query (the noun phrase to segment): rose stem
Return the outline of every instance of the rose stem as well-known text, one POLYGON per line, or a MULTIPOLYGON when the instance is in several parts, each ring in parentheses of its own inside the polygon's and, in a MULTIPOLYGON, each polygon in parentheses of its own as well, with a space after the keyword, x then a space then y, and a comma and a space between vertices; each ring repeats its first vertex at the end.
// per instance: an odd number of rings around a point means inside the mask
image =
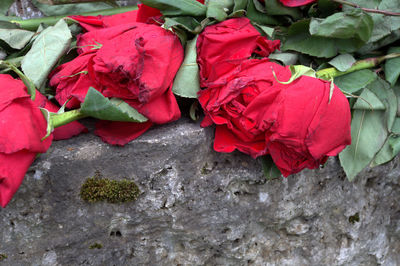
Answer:
MULTIPOLYGON (((68 16, 70 15, 63 15, 61 16, 52 16, 48 17, 38 18, 23 20, 22 19, 10 20, 11 23, 14 23, 18 25, 23 29, 30 30, 36 30, 42 22, 48 25, 52 25, 56 24, 59 20, 68 16)), ((129 11, 136 10, 138 6, 125 6, 127 7, 122 7, 109 9, 101 10, 91 12, 87 12, 79 15, 89 16, 106 15, 110 15, 127 12, 129 11)), ((68 23, 72 23, 72 19, 71 21, 67 21, 68 23)))
POLYGON ((372 68, 378 65, 384 61, 388 59, 390 59, 400 57, 400 53, 393 53, 384 56, 366 59, 355 62, 348 70, 342 72, 333 67, 320 70, 316 72, 316 77, 322 79, 329 80, 332 78, 341 76, 355 71, 365 69, 372 68))
POLYGON ((59 127, 74 121, 77 120, 87 117, 89 117, 86 115, 81 113, 80 110, 81 109, 75 109, 70 111, 69 111, 59 114, 53 114, 51 117, 52 122, 54 127, 55 128, 59 127))
POLYGON ((398 12, 394 12, 383 10, 374 9, 366 8, 361 7, 358 5, 357 4, 342 0, 331 0, 334 2, 339 3, 345 5, 351 6, 355 8, 359 8, 364 11, 367 12, 372 13, 376 13, 391 16, 400 16, 400 13, 398 12))

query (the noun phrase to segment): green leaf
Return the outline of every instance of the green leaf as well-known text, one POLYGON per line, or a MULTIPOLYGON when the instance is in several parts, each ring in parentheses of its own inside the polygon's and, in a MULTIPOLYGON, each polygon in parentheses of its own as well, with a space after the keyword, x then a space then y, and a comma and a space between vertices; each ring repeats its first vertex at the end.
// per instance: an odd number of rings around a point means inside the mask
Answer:
MULTIPOLYGON (((395 85, 400 75, 400 57, 396 58, 386 60, 384 67, 384 71, 386 80, 393 86, 395 85)), ((393 53, 400 53, 400 47, 390 47, 388 51, 388 54, 393 53)))
POLYGON ((346 92, 349 93, 354 93, 365 87, 376 79, 377 77, 376 73, 370 70, 366 69, 357 71, 338 77, 334 78, 334 82, 341 90, 346 92))
POLYGON ((370 166, 373 167, 386 163, 394 159, 400 151, 400 136, 396 135, 390 135, 387 139, 385 143, 382 148, 375 157, 373 161, 371 162, 370 166))
POLYGON ((261 162, 264 175, 268 180, 279 178, 281 177, 281 173, 273 161, 271 157, 272 156, 267 155, 265 156, 260 157, 261 162))
POLYGON ((39 3, 37 0, 32 0, 32 2, 41 12, 47 16, 72 15, 70 14, 81 14, 86 12, 90 12, 100 10, 109 9, 113 7, 112 5, 101 2, 91 3, 80 3, 57 5, 51 5, 39 3))
POLYGON ((281 62, 285 65, 293 65, 297 63, 299 57, 297 53, 292 53, 286 52, 288 53, 280 52, 274 52, 274 53, 269 55, 268 58, 271 59, 276 60, 281 62))
POLYGON ((234 6, 233 13, 238 12, 236 11, 244 10, 246 9, 248 0, 234 0, 234 6))
POLYGON ((373 161, 370 166, 372 167, 389 162, 390 161, 400 152, 400 117, 396 117, 391 132, 384 145, 377 155, 375 157, 373 161))
POLYGON ((117 98, 113 98, 109 99, 103 96, 100 92, 95 89, 91 87, 88 92, 82 105, 81 106, 81 113, 96 118, 104 120, 118 121, 125 122, 140 122, 138 123, 146 122, 148 119, 139 113, 138 111, 122 100, 117 98))
POLYGON ((232 9, 233 3, 234 5, 233 1, 225 0, 208 0, 207 4, 207 8, 206 17, 211 18, 213 18, 218 21, 222 21, 226 19, 228 16, 227 12, 232 9))
POLYGON ((0 40, 2 40, 8 44, 11 48, 17 49, 21 49, 25 47, 25 46, 31 39, 35 33, 33 32, 21 29, 7 29, 1 28, 0 31, 0 40))
MULTIPOLYGON (((400 29, 400 16, 386 16, 381 14, 369 13, 373 20, 374 25, 371 37, 369 42, 374 42, 379 40, 389 35, 394 31, 400 29)), ((351 0, 351 2, 356 4, 362 7, 381 10, 385 10, 395 12, 400 12, 400 0, 351 0)), ((349 6, 343 5, 343 11, 350 10, 354 10, 354 8, 349 6)))
POLYGON ((197 93, 200 89, 199 80, 199 68, 197 64, 197 55, 196 46, 197 36, 192 40, 188 41, 186 46, 185 53, 185 57, 183 62, 175 77, 172 90, 173 90, 173 93, 182 97, 191 98, 197 98, 197 93))
POLYGON ((30 50, 23 59, 21 67, 26 76, 31 79, 37 88, 41 88, 50 72, 59 59, 69 48, 72 36, 68 27, 64 20, 60 20, 56 25, 49 27, 42 31, 38 37, 34 41, 30 50))
POLYGON ((195 19, 196 18, 190 17, 172 17, 174 18, 165 17, 165 22, 163 26, 164 28, 169 29, 173 27, 180 27, 192 33, 195 33, 200 30, 201 26, 200 22, 195 19))
POLYGON ((356 61, 354 57, 352 55, 348 54, 343 54, 337 56, 328 62, 331 65, 340 71, 344 72, 345 71, 349 69, 356 61))
POLYGON ((368 89, 366 87, 362 92, 358 101, 354 104, 353 109, 358 110, 370 110, 370 111, 374 110, 378 110, 383 111, 381 110, 386 110, 385 106, 375 94, 368 89))
MULTIPOLYGON (((279 0, 265 0, 264 3, 265 3, 265 7, 264 12, 268 15, 288 15, 292 17, 293 19, 297 20, 301 18, 301 13, 299 9, 297 8, 293 8, 284 6, 279 0)), ((252 0, 255 1, 259 1, 257 0, 252 0)))
POLYGON ((0 14, 3 15, 7 15, 7 13, 10 7, 15 0, 1 0, 0 3, 0 14))
POLYGON ((254 3, 254 0, 248 0, 247 5, 247 10, 246 16, 254 23, 256 23, 266 25, 277 25, 280 23, 275 18, 259 11, 256 7, 254 3))
POLYGON ((315 77, 315 70, 314 70, 311 68, 301 65, 291 65, 289 68, 291 72, 292 76, 291 77, 288 81, 280 81, 278 80, 274 71, 273 69, 273 74, 275 78, 279 83, 284 84, 289 84, 291 83, 302 76, 306 76, 315 77))
POLYGON ((206 15, 206 10, 207 10, 206 6, 200 3, 195 0, 176 0, 172 1, 168 0, 142 0, 141 2, 146 5, 154 8, 159 9, 164 16, 192 16, 197 17, 206 15))
POLYGON ((386 111, 385 114, 385 120, 387 124, 387 128, 390 132, 392 128, 394 123, 398 107, 398 102, 397 97, 394 91, 386 81, 378 77, 376 80, 368 85, 367 88, 376 95, 385 106, 386 111))
POLYGON ((267 36, 271 38, 272 38, 273 35, 275 31, 275 28, 265 26, 255 23, 254 23, 253 27, 254 25, 263 36, 267 36))
POLYGON ((357 174, 371 162, 375 155, 382 147, 386 139, 388 134, 386 126, 384 122, 384 112, 380 111, 354 110, 351 125, 352 144, 346 147, 339 155, 340 162, 349 180, 353 181, 357 174))
POLYGON ((344 39, 358 39, 364 42, 364 43, 368 41, 371 36, 372 31, 373 27, 373 21, 370 15, 366 13, 359 9, 356 9, 351 11, 345 12, 339 12, 332 15, 326 18, 327 19, 312 18, 310 24, 310 34, 314 36, 326 37, 344 39))
POLYGON ((356 51, 360 47, 365 43, 358 39, 346 39, 316 36, 312 36, 309 31, 310 20, 303 20, 292 24, 289 28, 288 35, 286 39, 283 43, 281 48, 283 52, 284 51, 291 50, 300 52, 309 55, 317 57, 323 57, 328 58, 333 57, 339 53, 348 53, 356 51))

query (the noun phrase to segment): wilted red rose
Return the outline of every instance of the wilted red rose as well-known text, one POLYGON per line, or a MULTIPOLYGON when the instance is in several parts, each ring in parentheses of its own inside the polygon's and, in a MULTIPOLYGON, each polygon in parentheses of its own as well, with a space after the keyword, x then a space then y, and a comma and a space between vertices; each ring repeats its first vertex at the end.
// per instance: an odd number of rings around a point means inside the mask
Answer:
POLYGON ((335 156, 351 142, 350 127, 350 111, 349 104, 346 98, 336 86, 333 92, 332 98, 329 103, 330 82, 304 76, 287 85, 277 82, 273 75, 274 70, 278 80, 284 81, 289 79, 291 75, 290 71, 286 68, 266 60, 253 59, 237 62, 234 70, 227 73, 215 73, 216 79, 212 85, 199 93, 199 100, 205 112, 206 116, 202 123, 202 127, 213 123, 217 125, 215 134, 214 149, 220 152, 230 152, 237 149, 254 157, 269 154, 283 175, 287 176, 300 171, 305 168, 317 168, 320 164, 325 162, 328 156, 335 156))
MULTIPOLYGON (((183 60, 183 48, 177 36, 171 32, 152 24, 132 23, 87 32, 78 38, 79 53, 81 53, 76 59, 61 66, 52 74, 50 84, 56 87, 56 98, 61 105, 72 96, 73 100, 67 107, 77 107, 84 99, 89 87, 93 87, 108 97, 115 97, 123 99, 129 104, 149 119, 149 123, 124 125, 125 130, 118 135, 122 137, 119 142, 114 140, 118 138, 106 138, 112 133, 117 134, 116 129, 98 128, 97 133, 105 141, 112 144, 123 145, 140 135, 144 128, 148 128, 153 123, 161 124, 173 121, 180 117, 180 111, 172 91, 172 82, 183 60), (131 127, 129 138, 125 138, 127 134, 126 129, 131 127), (110 134, 104 134, 109 129, 110 134)), ((105 123, 99 123, 98 127, 102 127, 105 123)))
MULTIPOLYGON (((238 59, 242 60, 250 58, 253 53, 265 57, 277 49, 279 49, 280 41, 278 40, 271 41, 261 35, 251 24, 250 20, 246 18, 233 18, 217 24, 206 27, 197 40, 197 60, 200 70, 200 85, 207 88, 207 84, 214 81, 209 77, 218 64, 224 61, 236 60, 238 59)), ((227 64, 224 66, 228 67, 231 65, 227 64)), ((225 69, 228 71, 232 69, 225 69)))
POLYGON ((88 90, 91 86, 94 87, 100 87, 88 76, 88 66, 89 62, 95 55, 95 51, 93 50, 81 54, 73 60, 58 67, 51 73, 49 77, 50 79, 49 83, 51 87, 56 87, 56 91, 55 98, 61 106, 68 100, 69 100, 66 106, 68 108, 79 108, 81 103, 83 102, 88 90))
POLYGON ((296 7, 306 5, 318 1, 316 0, 278 0, 284 5, 290 7, 296 7))
POLYGON ((0 74, 0 83, 2 87, 0 91, 0 187, 0 206, 5 207, 19 187, 24 177, 26 172, 38 153, 43 153, 47 151, 52 141, 52 135, 43 141, 41 139, 46 135, 47 123, 42 113, 27 93, 24 84, 8 75, 0 74))

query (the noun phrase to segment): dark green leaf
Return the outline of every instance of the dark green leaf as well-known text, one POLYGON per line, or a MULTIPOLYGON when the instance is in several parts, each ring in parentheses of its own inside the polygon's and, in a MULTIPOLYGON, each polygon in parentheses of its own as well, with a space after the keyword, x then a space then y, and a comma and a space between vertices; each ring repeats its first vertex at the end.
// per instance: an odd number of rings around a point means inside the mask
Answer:
POLYGON ((21 67, 25 75, 32 80, 36 87, 40 89, 46 80, 48 75, 61 56, 69 49, 70 43, 72 36, 68 27, 64 20, 60 20, 56 25, 49 27, 42 31, 33 43, 32 47, 23 59, 21 67))
POLYGON ((113 7, 112 5, 100 2, 94 3, 67 4, 61 5, 51 5, 39 3, 37 0, 32 0, 32 2, 41 12, 47 16, 69 15, 74 14, 80 14, 86 12, 90 12, 100 10, 109 9, 113 7))
MULTIPOLYGON (((386 16, 382 14, 378 14, 370 13, 370 15, 374 21, 374 25, 371 37, 369 41, 374 42, 390 34, 394 31, 400 29, 400 16, 386 16)), ((362 7, 369 8, 373 9, 386 10, 394 12, 400 12, 400 0, 351 0, 350 2, 354 3, 362 7)), ((354 8, 349 6, 343 5, 343 10, 354 10, 354 8)))
POLYGON ((233 12, 239 11, 240 10, 244 10, 246 9, 248 0, 234 0, 234 7, 233 12))
POLYGON ((195 0, 176 0, 172 1, 168 0, 141 0, 142 3, 149 6, 160 10, 163 15, 168 16, 193 16, 197 17, 206 15, 206 10, 207 10, 206 6, 200 3, 195 0))
POLYGON ((1 0, 0 3, 0 14, 3 15, 7 15, 7 13, 11 5, 15 0, 1 0))
POLYGON ((343 54, 337 56, 328 62, 330 64, 340 71, 344 72, 345 71, 349 69, 356 61, 352 55, 348 54, 343 54))
POLYGON ((373 21, 370 15, 358 9, 350 11, 346 12, 339 12, 332 15, 326 18, 327 19, 312 18, 309 29, 312 36, 328 37, 332 38, 347 39, 358 39, 364 42, 368 41, 371 35, 373 27, 373 21))
POLYGON ((125 122, 146 122, 148 119, 142 115, 135 109, 125 102, 123 100, 115 98, 109 99, 105 97, 98 91, 91 87, 88 92, 85 98, 84 102, 81 106, 81 113, 96 118, 104 120, 118 121, 125 122))
POLYGON ((366 69, 357 71, 338 77, 334 78, 334 83, 342 90, 348 93, 354 93, 365 87, 376 79, 377 77, 376 73, 370 70, 366 69))
POLYGON ((182 97, 191 98, 197 98, 197 93, 200 89, 199 80, 199 68, 197 64, 197 59, 196 44, 197 36, 195 39, 188 41, 186 46, 185 53, 185 57, 183 62, 175 77, 173 85, 173 93, 182 97))
MULTIPOLYGON (((265 7, 264 12, 268 15, 288 15, 292 17, 292 18, 296 20, 300 18, 301 18, 301 13, 299 9, 297 8, 293 8, 284 6, 279 0, 265 0, 265 7)), ((257 1, 258 3, 258 0, 254 0, 252 1, 257 1)))
POLYGON ((251 21, 259 24, 268 25, 278 25, 279 23, 275 18, 264 13, 263 13, 256 9, 254 2, 254 0, 248 0, 247 7, 247 11, 246 15, 251 21))
POLYGON ((275 179, 281 177, 281 173, 277 167, 274 163, 271 157, 272 156, 267 155, 266 156, 262 156, 260 160, 262 165, 264 175, 268 180, 275 179))
POLYGON ((268 58, 271 59, 276 60, 281 62, 285 65, 294 65, 297 63, 298 59, 298 54, 294 53, 290 53, 274 52, 274 53, 269 55, 268 58))
MULTIPOLYGON (((344 149, 339 155, 340 162, 349 180, 352 181, 361 170, 370 164, 375 155, 382 147, 388 135, 386 124, 384 122, 384 111, 354 110, 351 125, 352 144, 344 149)), ((360 101, 361 99, 356 100, 360 101)))
MULTIPOLYGON (((393 86, 395 85, 400 75, 400 57, 395 58, 386 60, 384 67, 385 77, 388 82, 393 86)), ((389 55, 391 53, 400 53, 400 47, 390 47, 388 51, 389 55)))
POLYGON ((339 53, 346 53, 353 52, 363 45, 363 41, 356 39, 345 39, 325 37, 316 36, 312 36, 309 32, 309 28, 310 20, 303 20, 292 24, 289 29, 287 39, 283 42, 282 49, 283 51, 292 50, 307 54, 312 56, 329 58, 334 56, 339 53))

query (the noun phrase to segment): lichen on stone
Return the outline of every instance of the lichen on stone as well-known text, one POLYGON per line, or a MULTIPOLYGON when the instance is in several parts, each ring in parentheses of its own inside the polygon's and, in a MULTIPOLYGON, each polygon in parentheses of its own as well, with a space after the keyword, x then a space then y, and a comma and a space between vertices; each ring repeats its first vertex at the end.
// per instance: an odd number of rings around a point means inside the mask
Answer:
POLYGON ((4 260, 8 257, 7 256, 6 254, 0 254, 0 261, 4 260))
POLYGON ((100 249, 104 246, 102 244, 95 242, 97 243, 93 243, 93 244, 89 246, 89 249, 100 249))
POLYGON ((94 176, 87 179, 81 188, 80 195, 82 199, 91 203, 102 201, 106 201, 110 203, 119 203, 132 201, 136 200, 140 193, 138 186, 132 181, 124 179, 119 181, 117 180, 111 180, 107 178, 102 177, 101 172, 96 172, 94 176))

